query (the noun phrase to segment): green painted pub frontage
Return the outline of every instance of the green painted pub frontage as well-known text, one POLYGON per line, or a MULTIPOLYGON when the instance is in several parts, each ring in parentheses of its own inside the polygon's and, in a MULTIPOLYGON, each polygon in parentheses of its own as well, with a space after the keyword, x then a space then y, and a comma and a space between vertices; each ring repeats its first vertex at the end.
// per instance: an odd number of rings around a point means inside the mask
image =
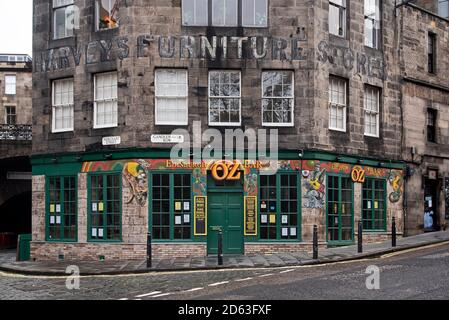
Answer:
POLYGON ((217 230, 222 229, 224 254, 245 254, 306 251, 311 250, 313 225, 318 225, 319 241, 321 246, 349 245, 355 242, 358 220, 363 222, 364 240, 370 242, 385 240, 391 236, 391 218, 396 217, 399 235, 403 228, 403 163, 354 157, 306 150, 300 159, 297 152, 280 152, 276 174, 267 175, 268 164, 262 160, 255 161, 191 160, 170 160, 168 151, 149 149, 131 149, 94 153, 34 156, 32 160, 33 170, 33 229, 31 247, 31 258, 37 260, 80 260, 143 259, 146 255, 146 235, 151 232, 153 240, 153 257, 159 258, 202 256, 217 253, 217 230))

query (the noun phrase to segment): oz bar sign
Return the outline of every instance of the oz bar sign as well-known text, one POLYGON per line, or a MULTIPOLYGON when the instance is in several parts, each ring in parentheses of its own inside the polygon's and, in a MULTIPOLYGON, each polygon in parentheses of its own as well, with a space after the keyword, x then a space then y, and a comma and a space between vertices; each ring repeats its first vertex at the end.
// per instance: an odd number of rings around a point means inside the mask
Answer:
POLYGON ((151 142, 154 143, 183 143, 184 141, 184 136, 182 135, 175 135, 161 134, 157 134, 155 135, 151 135, 151 142))
POLYGON ((244 206, 244 216, 245 214, 244 221, 245 221, 244 234, 246 236, 256 236, 257 234, 257 197, 253 196, 247 196, 245 197, 244 206))

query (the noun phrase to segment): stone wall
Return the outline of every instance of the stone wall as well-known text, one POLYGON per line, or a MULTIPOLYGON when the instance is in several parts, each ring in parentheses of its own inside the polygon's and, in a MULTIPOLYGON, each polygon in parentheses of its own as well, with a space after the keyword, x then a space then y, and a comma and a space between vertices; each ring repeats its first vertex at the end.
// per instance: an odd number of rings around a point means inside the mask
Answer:
POLYGON ((77 37, 51 41, 51 11, 47 0, 34 0, 34 28, 35 32, 34 49, 34 115, 35 121, 34 136, 40 143, 34 145, 34 153, 82 151, 95 149, 101 151, 101 137, 121 135, 122 141, 120 147, 161 147, 150 143, 150 135, 156 133, 169 133, 175 128, 171 126, 154 126, 154 72, 156 68, 187 68, 189 72, 189 126, 183 127, 191 131, 193 121, 201 121, 205 130, 208 126, 208 69, 236 69, 242 72, 242 129, 261 129, 261 71, 273 69, 293 70, 295 74, 295 106, 293 127, 279 128, 280 149, 295 150, 308 148, 385 158, 398 159, 400 154, 400 114, 395 51, 392 47, 394 43, 394 32, 389 26, 394 23, 393 10, 393 1, 384 1, 382 50, 370 50, 363 46, 363 0, 351 1, 348 11, 348 24, 352 27, 347 40, 335 39, 328 34, 328 2, 323 0, 313 4, 308 2, 277 0, 270 1, 268 28, 233 28, 181 27, 181 0, 155 2, 137 1, 120 7, 121 25, 119 29, 92 33, 94 6, 80 0, 74 1, 81 9, 81 28, 75 31, 77 37), (287 39, 298 39, 297 44, 300 49, 300 57, 292 61, 292 42, 287 40, 286 60, 278 60, 269 49, 266 58, 258 60, 251 58, 251 51, 244 47, 242 59, 237 58, 237 43, 228 43, 228 59, 182 59, 176 46, 173 58, 160 58, 158 42, 159 36, 176 38, 178 46, 181 36, 205 36, 269 37, 269 48, 276 37, 287 39), (118 97, 118 128, 93 130, 93 73, 117 70, 119 82, 118 97), (75 77, 75 132, 51 134, 51 79, 75 77), (350 99, 347 133, 337 133, 328 131, 328 77, 330 73, 350 78, 350 99), (379 86, 383 91, 380 138, 368 138, 363 136, 363 92, 365 83, 379 86), (98 42, 96 54, 86 55, 86 45, 102 39, 113 46, 109 58, 95 60, 101 53, 98 42), (353 61, 351 69, 342 66, 341 57, 343 53, 340 49, 351 51, 353 61), (138 48, 137 40, 141 35, 148 35, 149 44, 138 48), (322 49, 326 42, 330 55, 324 59, 322 49), (57 58, 67 51, 72 52, 65 61, 57 58), (73 52, 82 53, 78 62, 73 57, 73 52), (122 41, 120 47, 117 39, 126 39, 126 50, 122 41), (329 62, 334 52, 336 56, 333 63, 329 62))
POLYGON ((402 156, 412 170, 412 176, 408 178, 406 191, 407 205, 406 228, 408 236, 423 232, 424 222, 424 178, 427 174, 429 168, 438 170, 438 197, 439 201, 437 205, 440 216, 439 225, 443 226, 448 221, 444 219, 445 201, 443 178, 449 175, 449 118, 446 111, 449 105, 449 70, 446 62, 449 51, 447 44, 449 40, 447 29, 449 25, 448 21, 426 13, 416 7, 406 6, 400 10, 401 22, 400 31, 402 35, 401 48, 401 70, 406 78, 402 87, 403 101, 404 145, 402 156), (436 74, 429 74, 427 68, 427 43, 429 31, 436 35, 437 48, 436 59, 436 74), (427 141, 427 112, 429 108, 437 110, 436 129, 436 143, 427 141))

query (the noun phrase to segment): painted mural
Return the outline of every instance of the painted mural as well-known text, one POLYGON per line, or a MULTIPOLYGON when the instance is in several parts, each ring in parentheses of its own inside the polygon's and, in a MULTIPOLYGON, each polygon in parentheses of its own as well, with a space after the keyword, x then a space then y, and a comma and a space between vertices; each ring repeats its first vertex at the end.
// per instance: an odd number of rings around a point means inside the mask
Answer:
MULTIPOLYGON (((218 160, 210 160, 198 162, 193 162, 189 160, 149 159, 131 159, 127 160, 119 160, 88 162, 83 163, 82 173, 92 172, 121 171, 125 182, 132 191, 132 195, 127 200, 128 204, 133 201, 142 206, 146 204, 148 196, 148 178, 150 171, 161 170, 191 170, 193 192, 194 196, 207 196, 207 171, 218 160)), ((344 163, 332 162, 323 162, 315 160, 279 160, 278 165, 278 171, 300 171, 302 176, 303 204, 304 208, 316 208, 321 209, 325 208, 326 194, 325 182, 327 173, 332 173, 350 175, 353 165, 344 163)), ((401 170, 392 170, 365 166, 361 166, 366 173, 366 177, 382 178, 387 179, 393 190, 389 195, 389 202, 397 203, 403 194, 403 174, 401 170)), ((269 162, 257 161, 245 161, 241 163, 241 167, 244 172, 244 192, 246 196, 258 196, 258 176, 270 167, 269 162)))
POLYGON ((391 170, 388 176, 388 179, 389 183, 393 189, 393 191, 389 194, 389 198, 390 202, 395 203, 397 203, 400 199, 402 195, 403 191, 403 181, 402 172, 397 170, 391 170))
POLYGON ((306 208, 317 208, 321 209, 324 208, 325 202, 325 185, 324 183, 326 175, 327 169, 321 166, 320 162, 316 161, 308 160, 303 162, 303 168, 302 173, 304 190, 303 205, 306 208))
POLYGON ((147 202, 148 192, 148 174, 149 166, 147 162, 143 160, 134 161, 128 162, 123 166, 123 170, 122 172, 124 180, 128 186, 131 190, 131 195, 129 199, 125 200, 127 204, 131 203, 134 200, 136 200, 137 204, 141 206, 145 206, 147 202))

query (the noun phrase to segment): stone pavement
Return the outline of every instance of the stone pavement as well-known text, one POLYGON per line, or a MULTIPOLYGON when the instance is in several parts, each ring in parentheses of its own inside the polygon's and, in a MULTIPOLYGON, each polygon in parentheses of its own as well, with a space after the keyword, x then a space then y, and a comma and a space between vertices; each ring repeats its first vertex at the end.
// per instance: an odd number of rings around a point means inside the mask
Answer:
POLYGON ((15 262, 16 255, 15 251, 0 251, 0 271, 37 275, 66 275, 66 266, 75 265, 80 269, 81 275, 120 274, 145 273, 155 271, 172 271, 241 268, 265 268, 321 264, 376 257, 385 254, 438 243, 449 241, 449 231, 439 231, 441 232, 428 233, 410 237, 397 239, 397 247, 391 248, 391 241, 363 245, 363 253, 357 253, 357 245, 320 249, 318 259, 314 260, 311 253, 300 252, 294 253, 283 253, 267 255, 260 254, 240 256, 224 256, 224 266, 217 266, 217 256, 153 260, 152 269, 146 269, 146 260, 114 261, 67 261, 35 262, 31 261, 21 262, 15 262))

